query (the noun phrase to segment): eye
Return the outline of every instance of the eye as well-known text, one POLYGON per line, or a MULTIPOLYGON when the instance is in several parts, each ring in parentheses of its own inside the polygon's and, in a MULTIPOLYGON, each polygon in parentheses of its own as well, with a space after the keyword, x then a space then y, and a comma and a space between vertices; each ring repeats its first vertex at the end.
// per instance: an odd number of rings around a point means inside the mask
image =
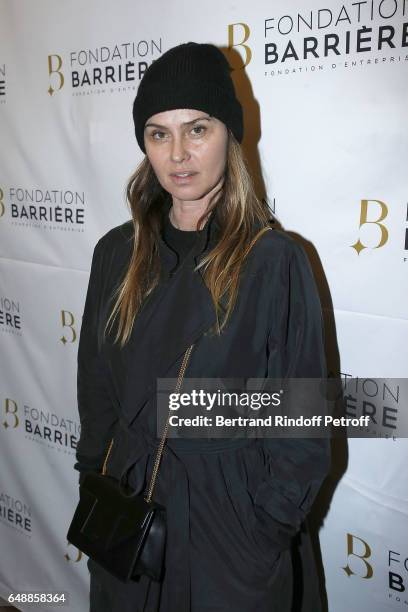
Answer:
POLYGON ((156 135, 161 135, 165 134, 164 132, 159 130, 156 130, 152 132, 151 135, 152 138, 157 140, 161 140, 164 138, 156 138, 156 135))
POLYGON ((206 126, 202 125, 197 125, 192 128, 192 131, 196 130, 200 130, 202 131, 198 133, 196 132, 195 131, 195 135, 202 135, 206 130, 207 129, 206 126))

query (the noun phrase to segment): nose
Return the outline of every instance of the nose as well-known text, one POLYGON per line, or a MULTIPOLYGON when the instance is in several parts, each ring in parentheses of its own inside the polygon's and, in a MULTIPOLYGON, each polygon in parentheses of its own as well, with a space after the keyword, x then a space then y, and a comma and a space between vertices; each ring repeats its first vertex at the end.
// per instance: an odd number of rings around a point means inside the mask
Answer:
POLYGON ((185 147, 184 141, 183 140, 183 136, 177 133, 173 138, 171 150, 171 155, 172 161, 179 163, 188 157, 188 153, 185 147))

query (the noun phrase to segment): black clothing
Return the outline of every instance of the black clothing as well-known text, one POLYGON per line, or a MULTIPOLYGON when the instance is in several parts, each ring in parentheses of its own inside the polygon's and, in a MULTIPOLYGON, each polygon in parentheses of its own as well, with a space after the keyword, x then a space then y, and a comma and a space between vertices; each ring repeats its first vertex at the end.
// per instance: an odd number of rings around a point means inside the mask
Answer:
POLYGON ((194 244, 198 236, 207 230, 203 229, 198 231, 192 230, 184 230, 176 228, 171 221, 168 214, 164 215, 163 237, 165 241, 179 256, 179 263, 181 263, 194 244))
MULTIPOLYGON (((136 318, 129 343, 122 349, 109 338, 104 344, 101 337, 110 308, 109 299, 125 271, 132 253, 133 225, 130 221, 112 229, 99 240, 94 251, 78 351, 78 403, 81 425, 75 468, 82 473, 101 468, 111 437, 114 441, 106 473, 125 478, 137 492, 143 492, 149 482, 159 440, 156 436, 156 378, 177 378, 184 352, 194 342, 185 377, 245 378, 326 377, 321 306, 310 265, 302 247, 292 238, 275 228, 265 232, 248 255, 235 308, 222 336, 207 334, 215 320, 214 303, 199 271, 193 271, 202 256, 217 242, 217 219, 213 211, 189 252, 174 272, 178 255, 161 238, 159 248, 163 276, 136 318)), ((167 438, 153 497, 166 507, 168 535, 163 583, 157 583, 145 577, 124 585, 92 561, 87 561, 91 575, 90 612, 319 612, 321 608, 317 575, 306 518, 331 464, 329 439, 183 439, 167 438), (292 599, 301 603, 292 609, 292 599)))

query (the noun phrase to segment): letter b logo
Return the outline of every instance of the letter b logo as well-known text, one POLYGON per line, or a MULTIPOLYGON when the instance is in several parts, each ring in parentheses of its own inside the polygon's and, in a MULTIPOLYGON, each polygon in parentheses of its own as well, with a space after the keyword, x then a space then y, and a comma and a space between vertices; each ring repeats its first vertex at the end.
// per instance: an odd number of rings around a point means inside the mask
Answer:
POLYGON ((361 578, 368 579, 373 576, 373 569, 371 564, 366 560, 371 557, 371 550, 369 545, 362 539, 347 532, 347 552, 348 564, 342 568, 348 576, 357 575, 361 578), (349 564, 351 560, 350 557, 354 557, 360 560, 356 563, 352 564, 361 567, 361 573, 351 569, 349 564))
POLYGON ((62 89, 64 82, 64 76, 61 70, 62 64, 62 57, 56 54, 52 55, 48 55, 48 72, 50 79, 53 74, 57 75, 58 81, 58 86, 54 87, 50 84, 48 92, 51 97, 55 91, 62 89))
MULTIPOLYGON (((380 234, 379 243, 372 248, 379 248, 385 245, 388 239, 388 231, 385 225, 380 222, 384 220, 388 213, 387 207, 385 203, 379 200, 369 200, 363 199, 361 203, 360 221, 359 228, 366 224, 374 224, 379 228, 380 234), (374 202, 380 205, 381 212, 378 218, 373 220, 368 220, 368 202, 374 202)), ((358 255, 364 249, 368 247, 361 242, 360 237, 355 244, 351 245, 356 251, 358 255)))

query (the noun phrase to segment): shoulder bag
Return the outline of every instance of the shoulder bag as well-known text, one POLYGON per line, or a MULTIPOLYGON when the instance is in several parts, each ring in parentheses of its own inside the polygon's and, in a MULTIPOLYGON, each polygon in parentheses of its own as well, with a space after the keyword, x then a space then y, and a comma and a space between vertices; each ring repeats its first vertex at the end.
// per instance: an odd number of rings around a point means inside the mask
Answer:
MULTIPOLYGON (((140 494, 135 495, 133 490, 128 484, 123 485, 121 481, 106 473, 106 465, 113 443, 113 437, 106 455, 101 473, 94 471, 85 473, 83 480, 79 487, 79 501, 67 534, 67 540, 107 571, 125 583, 144 574, 157 581, 161 580, 163 571, 166 534, 165 507, 152 500, 152 494, 168 429, 171 411, 169 411, 164 431, 158 448, 147 495, 140 494)), ((179 391, 193 346, 193 343, 185 352, 178 376, 175 392, 179 391)))

